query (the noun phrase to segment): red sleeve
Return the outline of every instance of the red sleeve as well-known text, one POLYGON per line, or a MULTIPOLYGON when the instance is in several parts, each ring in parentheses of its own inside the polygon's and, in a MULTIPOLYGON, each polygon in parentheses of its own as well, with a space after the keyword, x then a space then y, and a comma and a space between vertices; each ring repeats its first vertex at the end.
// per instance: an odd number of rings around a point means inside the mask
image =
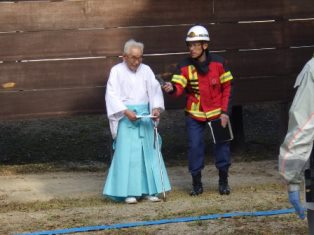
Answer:
POLYGON ((181 96, 183 94, 184 90, 184 89, 181 85, 177 83, 173 83, 173 86, 175 86, 174 91, 175 92, 171 93, 172 96, 177 97, 181 96))
POLYGON ((231 97, 231 81, 229 81, 222 84, 222 110, 223 112, 228 113, 231 97))

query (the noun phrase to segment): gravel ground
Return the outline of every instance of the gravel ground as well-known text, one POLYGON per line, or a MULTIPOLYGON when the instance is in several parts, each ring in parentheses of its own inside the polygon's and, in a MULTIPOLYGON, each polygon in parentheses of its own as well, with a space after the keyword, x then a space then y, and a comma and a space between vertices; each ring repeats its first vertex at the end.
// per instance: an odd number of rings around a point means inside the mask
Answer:
MULTIPOLYGON (((206 152, 206 167, 204 171, 204 183, 205 191, 200 197, 194 198, 188 195, 191 185, 191 180, 186 167, 186 135, 183 110, 169 110, 164 113, 158 130, 163 138, 163 153, 172 184, 172 191, 167 196, 167 202, 153 204, 146 201, 130 206, 110 202, 101 196, 102 186, 106 176, 107 164, 110 159, 110 139, 108 123, 104 115, 90 115, 0 122, 0 234, 15 234, 20 232, 48 230, 86 226, 175 218, 241 211, 259 211, 289 208, 285 185, 277 174, 277 155, 283 135, 279 130, 280 122, 279 105, 271 104, 243 106, 243 119, 245 138, 243 145, 232 147, 233 162, 230 181, 233 193, 229 196, 223 197, 217 193, 217 173, 212 161, 211 147, 209 143, 206 152)), ((293 214, 264 217, 239 217, 228 219, 208 220, 183 223, 84 233, 80 234, 307 234, 306 221, 301 221, 293 214)), ((209 131, 207 132, 208 144, 210 141, 209 131)))

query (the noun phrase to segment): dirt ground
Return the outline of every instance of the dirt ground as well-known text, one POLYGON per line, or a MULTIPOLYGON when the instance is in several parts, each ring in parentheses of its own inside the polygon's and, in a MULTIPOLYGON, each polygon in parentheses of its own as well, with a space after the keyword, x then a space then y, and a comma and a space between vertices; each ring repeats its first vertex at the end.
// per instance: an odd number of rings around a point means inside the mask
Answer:
MULTIPOLYGON (((203 172, 204 193, 197 197, 190 197, 191 179, 186 166, 186 150, 184 118, 181 111, 168 111, 163 114, 163 120, 160 124, 159 130, 163 139, 163 153, 172 187, 165 202, 153 203, 143 200, 133 206, 122 203, 115 203, 101 196, 107 168, 104 162, 110 158, 110 145, 107 122, 103 115, 99 115, 30 120, 0 122, 0 235, 26 233, 38 231, 72 228, 85 228, 90 226, 122 224, 145 221, 159 221, 165 219, 175 219, 236 212, 256 212, 291 208, 287 198, 286 187, 277 172, 277 158, 279 145, 282 137, 279 133, 280 122, 278 105, 259 105, 244 107, 243 116, 245 143, 239 150, 233 149, 233 163, 230 174, 231 196, 220 196, 217 191, 217 172, 210 156, 206 158, 206 166, 203 172)), ((149 226, 141 226, 129 228, 83 232, 75 234, 87 235, 112 234, 155 234, 159 235, 178 234, 281 234, 307 234, 307 221, 300 221, 294 213, 280 215, 266 216, 242 216, 209 220, 196 220, 192 222, 171 223, 149 226)), ((205 153, 212 155, 209 147, 205 153)))
MULTIPOLYGON (((134 205, 127 205, 123 203, 114 203, 102 197, 101 193, 106 175, 105 171, 97 170, 93 172, 84 171, 58 172, 35 174, 6 174, 0 176, 0 234, 11 234, 78 227, 115 224, 185 217, 242 211, 250 212, 290 208, 287 198, 285 186, 277 172, 277 161, 273 160, 265 161, 243 162, 233 162, 230 174, 231 196, 220 196, 217 192, 217 172, 214 166, 210 164, 205 167, 203 174, 204 193, 198 197, 192 197, 188 195, 191 185, 191 181, 186 166, 179 166, 167 167, 173 190, 168 194, 165 202, 154 203, 143 200, 134 205)), ((184 223, 176 223, 141 227, 115 230, 86 232, 81 234, 306 234, 306 221, 298 220, 294 214, 283 214, 285 215, 250 217, 237 217, 226 219, 209 220, 184 223)))

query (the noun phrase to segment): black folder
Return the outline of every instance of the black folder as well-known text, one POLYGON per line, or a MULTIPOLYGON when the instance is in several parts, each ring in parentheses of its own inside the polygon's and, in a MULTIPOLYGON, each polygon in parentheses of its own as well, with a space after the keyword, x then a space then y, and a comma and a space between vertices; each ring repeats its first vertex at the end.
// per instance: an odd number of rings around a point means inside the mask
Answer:
POLYGON ((208 122, 208 124, 210 128, 212 137, 215 144, 218 143, 227 142, 225 141, 230 141, 234 138, 230 121, 229 119, 228 122, 225 128, 221 126, 221 119, 219 118, 208 122))

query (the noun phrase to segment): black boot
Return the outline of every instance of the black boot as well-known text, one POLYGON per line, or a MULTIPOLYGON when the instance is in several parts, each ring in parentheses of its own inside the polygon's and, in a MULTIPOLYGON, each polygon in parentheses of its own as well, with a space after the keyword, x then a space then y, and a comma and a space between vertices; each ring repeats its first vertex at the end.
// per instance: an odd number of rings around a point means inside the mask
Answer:
POLYGON ((219 191, 220 195, 229 195, 230 193, 230 188, 228 184, 228 171, 225 171, 219 170, 219 191))
POLYGON ((201 179, 201 172, 197 173, 196 175, 192 175, 192 182, 193 188, 191 192, 190 191, 190 196, 196 196, 203 193, 203 189, 201 179))

